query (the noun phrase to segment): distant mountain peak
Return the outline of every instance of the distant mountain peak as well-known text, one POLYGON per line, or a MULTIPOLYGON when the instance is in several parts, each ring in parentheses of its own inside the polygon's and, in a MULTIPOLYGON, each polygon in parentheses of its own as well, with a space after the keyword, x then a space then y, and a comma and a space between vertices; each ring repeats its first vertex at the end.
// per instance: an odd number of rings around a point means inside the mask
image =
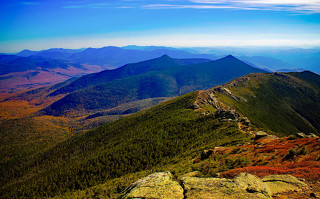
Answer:
POLYGON ((228 59, 235 59, 239 60, 237 58, 230 54, 231 55, 229 55, 223 58, 228 59))
POLYGON ((242 62, 244 61, 240 60, 232 55, 228 55, 226 56, 221 58, 215 61, 229 61, 236 62, 234 61, 240 62, 238 61, 242 62))
POLYGON ((159 58, 172 58, 166 54, 164 54, 159 58))
POLYGON ((30 52, 32 50, 26 49, 25 49, 20 52, 30 52))
POLYGON ((106 46, 102 47, 102 49, 119 49, 119 47, 115 46, 106 46))

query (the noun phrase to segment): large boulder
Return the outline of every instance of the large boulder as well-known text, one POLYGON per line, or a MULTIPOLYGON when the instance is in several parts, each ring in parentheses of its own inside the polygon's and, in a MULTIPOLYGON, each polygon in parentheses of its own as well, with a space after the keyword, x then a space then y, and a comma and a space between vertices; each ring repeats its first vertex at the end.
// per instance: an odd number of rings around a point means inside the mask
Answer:
POLYGON ((300 188, 304 188, 308 187, 307 185, 299 180, 295 177, 290 175, 270 175, 262 178, 262 180, 271 190, 272 194, 276 194, 291 191, 299 191, 302 189, 300 188))
POLYGON ((236 199, 242 199, 251 198, 264 199, 271 198, 271 192, 268 186, 267 186, 257 177, 251 174, 242 173, 232 180, 223 178, 206 178, 186 177, 181 179, 184 187, 185 193, 186 198, 191 199, 206 199, 213 198, 236 199))
POLYGON ((172 199, 183 199, 184 197, 182 188, 177 181, 173 181, 173 177, 171 173, 169 172, 158 172, 160 173, 155 173, 150 175, 135 182, 131 185, 125 189, 121 197, 119 197, 124 199, 129 198, 134 198, 155 199, 161 198, 172 199))

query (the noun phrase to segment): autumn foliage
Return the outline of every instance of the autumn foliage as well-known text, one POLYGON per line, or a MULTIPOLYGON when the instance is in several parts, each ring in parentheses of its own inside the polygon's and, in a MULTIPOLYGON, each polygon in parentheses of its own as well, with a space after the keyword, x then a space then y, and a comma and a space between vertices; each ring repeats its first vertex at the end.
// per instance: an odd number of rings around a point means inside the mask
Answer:
MULTIPOLYGON (((240 173, 243 172, 251 173, 260 177, 276 174, 289 174, 302 179, 317 181, 320 179, 320 143, 319 138, 305 138, 295 139, 287 137, 286 138, 270 139, 261 139, 254 142, 254 143, 238 147, 230 147, 224 149, 225 153, 222 160, 221 159, 219 164, 225 163, 224 159, 233 159, 245 158, 249 160, 250 164, 243 164, 239 169, 239 166, 221 172, 219 177, 233 178, 240 173), (238 153, 234 153, 235 150, 238 153)), ((209 159, 214 160, 218 157, 217 156, 221 157, 221 153, 213 153, 209 159)), ((221 165, 214 165, 217 168, 221 165)))

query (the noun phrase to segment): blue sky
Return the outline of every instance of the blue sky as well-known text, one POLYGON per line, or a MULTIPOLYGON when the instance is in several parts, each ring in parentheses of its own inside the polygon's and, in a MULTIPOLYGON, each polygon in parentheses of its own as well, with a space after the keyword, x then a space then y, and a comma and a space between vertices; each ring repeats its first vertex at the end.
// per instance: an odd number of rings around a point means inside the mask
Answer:
POLYGON ((15 52, 25 49, 38 50, 56 47, 70 48, 99 47, 113 45, 117 46, 134 45, 161 45, 177 47, 210 46, 290 46, 305 47, 320 46, 320 0, 234 0, 230 1, 222 0, 116 0, 30 0, 26 1, 16 0, 2 0, 0 4, 0 52, 15 52))

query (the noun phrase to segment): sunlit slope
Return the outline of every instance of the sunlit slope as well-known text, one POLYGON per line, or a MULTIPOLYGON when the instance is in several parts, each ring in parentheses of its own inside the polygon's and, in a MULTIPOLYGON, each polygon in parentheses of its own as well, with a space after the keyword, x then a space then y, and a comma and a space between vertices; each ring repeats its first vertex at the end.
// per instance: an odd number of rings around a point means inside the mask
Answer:
POLYGON ((217 96, 226 103, 234 107, 250 119, 253 124, 257 126, 283 135, 287 135, 299 132, 312 133, 320 134, 320 76, 310 72, 303 72, 299 73, 283 73, 261 74, 250 74, 230 82, 222 86, 227 89, 232 93, 217 93, 217 96))
POLYGON ((183 154, 196 150, 222 145, 231 145, 248 141, 250 137, 249 134, 242 134, 235 123, 227 122, 223 122, 211 115, 203 115, 191 108, 198 94, 194 92, 158 105, 150 109, 102 126, 86 133, 74 137, 64 142, 49 150, 7 170, 2 175, 8 180, 2 185, 6 185, 1 190, 5 197, 39 197, 52 196, 63 193, 69 190, 83 189, 129 173, 140 171, 151 168, 158 165, 167 164, 175 157, 179 157, 183 154))

